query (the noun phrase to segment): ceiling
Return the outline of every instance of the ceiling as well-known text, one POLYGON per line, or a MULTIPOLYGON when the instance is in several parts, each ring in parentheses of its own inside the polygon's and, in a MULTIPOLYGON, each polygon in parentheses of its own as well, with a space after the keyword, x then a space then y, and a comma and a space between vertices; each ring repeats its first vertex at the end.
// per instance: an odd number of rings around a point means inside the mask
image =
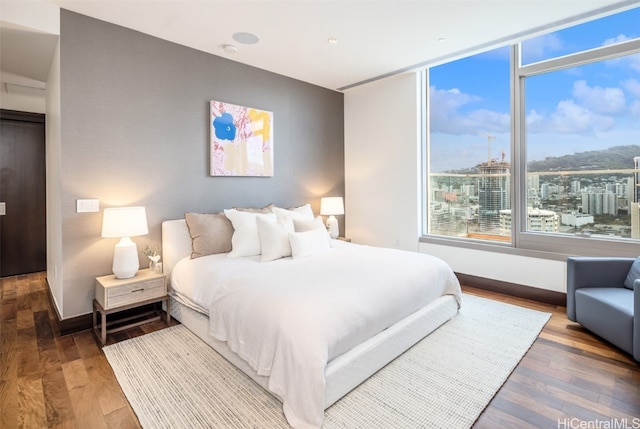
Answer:
MULTIPOLYGON (((596 15, 610 13, 613 9, 633 7, 639 0, 376 0, 327 0, 323 1, 305 0, 218 1, 214 0, 44 0, 62 8, 129 28, 186 46, 330 89, 342 91, 380 77, 416 68, 502 42, 514 40, 596 15), (249 32, 260 38, 257 44, 244 44, 234 40, 232 35, 238 32, 249 32), (228 43, 237 47, 237 52, 229 53, 222 47, 228 43), (329 38, 336 38, 338 43, 328 43, 329 38)), ((56 35, 19 27, 0 20, 0 61, 3 71, 44 82, 57 39, 56 35)))

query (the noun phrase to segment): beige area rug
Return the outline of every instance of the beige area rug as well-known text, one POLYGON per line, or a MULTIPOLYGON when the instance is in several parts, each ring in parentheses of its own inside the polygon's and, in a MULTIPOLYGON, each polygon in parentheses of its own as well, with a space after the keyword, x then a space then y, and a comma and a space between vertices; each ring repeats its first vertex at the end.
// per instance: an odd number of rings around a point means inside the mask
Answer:
MULTIPOLYGON (((535 340, 549 318, 548 314, 465 294, 462 308, 459 314, 367 380, 327 410, 323 428, 448 428, 470 428, 535 340)), ((288 428, 280 403, 183 326, 176 326, 108 346, 103 349, 126 396, 144 428, 288 428)))

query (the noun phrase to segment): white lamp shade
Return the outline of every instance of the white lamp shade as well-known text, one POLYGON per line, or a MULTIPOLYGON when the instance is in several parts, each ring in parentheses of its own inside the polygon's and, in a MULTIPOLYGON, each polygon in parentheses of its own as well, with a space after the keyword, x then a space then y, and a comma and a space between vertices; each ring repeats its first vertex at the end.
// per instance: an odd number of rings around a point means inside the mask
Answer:
POLYGON ((137 246, 129 237, 143 235, 148 233, 148 228, 146 216, 146 212, 144 207, 121 207, 119 208, 108 208, 104 210, 101 236, 105 238, 122 238, 115 246, 112 270, 117 278, 129 278, 134 276, 139 268, 139 263, 137 246))
POLYGON ((342 197, 325 197, 321 198, 321 202, 320 215, 344 215, 344 205, 342 197))
POLYGON ((146 211, 144 207, 120 207, 118 208, 108 208, 104 210, 101 236, 104 238, 115 238, 130 237, 144 235, 148 233, 148 228, 147 224, 146 211))

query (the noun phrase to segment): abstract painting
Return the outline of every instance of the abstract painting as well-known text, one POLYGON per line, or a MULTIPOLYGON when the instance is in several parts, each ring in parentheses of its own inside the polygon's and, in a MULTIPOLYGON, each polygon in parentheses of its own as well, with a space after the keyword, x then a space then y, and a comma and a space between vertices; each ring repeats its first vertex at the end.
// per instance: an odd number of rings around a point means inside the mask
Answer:
POLYGON ((210 101, 210 176, 262 176, 269 177, 273 176, 273 112, 217 101, 210 101))

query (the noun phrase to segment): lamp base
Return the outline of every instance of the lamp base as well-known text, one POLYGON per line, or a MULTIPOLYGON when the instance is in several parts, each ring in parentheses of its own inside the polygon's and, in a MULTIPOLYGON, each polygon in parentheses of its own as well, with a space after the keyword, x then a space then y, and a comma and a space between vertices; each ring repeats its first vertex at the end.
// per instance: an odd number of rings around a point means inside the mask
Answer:
POLYGON ((339 225, 337 219, 332 214, 327 220, 326 225, 327 229, 329 232, 329 234, 332 239, 336 239, 339 235, 339 225))
POLYGON ((115 245, 112 270, 116 277, 116 278, 123 279, 134 277, 139 268, 139 262, 136 244, 128 237, 124 237, 115 245))

